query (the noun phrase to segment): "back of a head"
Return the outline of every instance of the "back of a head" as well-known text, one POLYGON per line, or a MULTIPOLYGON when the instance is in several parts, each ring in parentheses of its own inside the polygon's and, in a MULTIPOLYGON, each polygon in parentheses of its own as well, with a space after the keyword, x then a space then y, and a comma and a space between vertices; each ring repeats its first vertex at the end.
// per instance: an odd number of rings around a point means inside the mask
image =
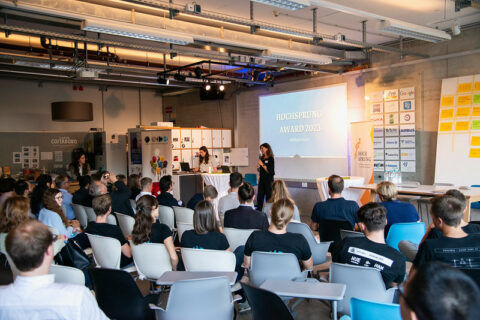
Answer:
POLYGON ((384 198, 385 201, 389 201, 394 199, 397 195, 397 190, 395 184, 389 181, 382 181, 377 185, 377 189, 376 191, 380 196, 384 198))
POLYGON ((216 219, 214 210, 213 206, 210 201, 202 200, 195 207, 194 212, 193 223, 194 229, 197 234, 205 234, 209 232, 218 232, 219 230, 218 224, 216 219))
POLYGON ((52 181, 53 181, 51 176, 47 174, 41 174, 36 180, 36 188, 40 188, 45 189, 49 187, 50 184, 51 186, 52 181))
POLYGON ((130 174, 132 175, 128 176, 127 183, 127 187, 130 189, 137 188, 141 188, 140 177, 138 174, 130 174))
POLYGON ((343 178, 337 175, 331 175, 328 180, 328 186, 331 193, 336 194, 341 194, 344 188, 344 182, 343 178))
POLYGON ((5 200, 0 213, 0 233, 6 233, 20 224, 24 222, 29 220, 28 210, 29 208, 29 202, 27 198, 22 196, 14 196, 5 200))
POLYGON ((280 179, 279 180, 275 180, 272 185, 272 194, 271 198, 268 202, 276 202, 277 200, 284 199, 289 199, 291 200, 289 192, 284 181, 280 179))
POLYGON ((457 227, 460 223, 463 216, 463 208, 462 204, 458 199, 453 196, 449 195, 441 195, 443 196, 438 196, 431 199, 431 210, 432 214, 438 218, 441 218, 447 226, 457 227))
POLYGON ((20 196, 24 196, 26 191, 29 190, 29 185, 27 181, 23 180, 20 180, 16 182, 14 188, 16 194, 20 196))
POLYGON ((15 179, 8 177, 10 178, 4 178, 0 179, 0 193, 3 193, 13 191, 15 186, 15 179))
POLYGON ((142 191, 143 190, 149 188, 150 188, 149 192, 150 190, 151 192, 151 186, 153 182, 151 178, 147 177, 143 177, 140 181, 140 186, 142 191))
POLYGON ((359 209, 357 213, 357 217, 358 221, 364 223, 366 228, 368 232, 383 231, 387 223, 386 218, 386 208, 377 203, 371 202, 366 204, 359 209))
POLYGON ((462 211, 465 210, 467 202, 465 195, 460 191, 456 189, 450 189, 444 194, 447 195, 452 196, 458 200, 459 200, 462 205, 462 211))
POLYGON ((161 192, 167 192, 172 184, 172 179, 171 175, 165 175, 160 179, 159 183, 159 187, 161 192))
POLYGON ((31 271, 39 267, 43 261, 45 252, 52 243, 52 235, 47 226, 36 220, 30 220, 23 223, 9 232, 5 240, 6 249, 18 270, 25 272, 31 271))
POLYGON ((241 185, 243 181, 243 178, 241 174, 242 173, 234 172, 230 174, 230 178, 229 183, 230 181, 230 187, 233 188, 237 188, 241 185))
POLYGON ((106 194, 95 197, 92 201, 92 207, 97 217, 98 216, 102 216, 106 214, 108 212, 112 205, 112 201, 110 195, 106 194))
POLYGON ((218 194, 217 190, 216 189, 213 185, 208 185, 204 187, 203 195, 204 199, 206 199, 208 198, 212 200, 217 198, 218 194))
POLYGON ((122 174, 120 174, 116 175, 116 177, 117 181, 121 181, 122 182, 126 185, 127 185, 127 178, 126 176, 122 174))
POLYGON ((89 194, 93 197, 99 196, 105 194, 107 191, 105 185, 98 180, 94 181, 93 180, 89 187, 89 194))
POLYGON ((55 184, 57 188, 63 188, 63 186, 62 185, 68 181, 68 177, 67 176, 63 174, 59 174, 55 179, 55 184))
POLYGON ((249 183, 247 182, 245 182, 239 187, 238 194, 240 202, 241 203, 251 202, 255 193, 253 186, 249 183))
POLYGON ((87 176, 82 176, 78 177, 78 180, 80 188, 86 188, 91 183, 92 179, 90 176, 86 175, 87 176))
POLYGON ((291 220, 293 216, 294 212, 294 204, 291 200, 284 198, 274 202, 271 209, 271 222, 275 227, 277 229, 283 229, 291 220))
POLYGON ((154 196, 148 195, 143 195, 138 199, 136 203, 137 205, 136 210, 135 221, 132 232, 132 238, 133 242, 137 245, 143 243, 148 242, 151 236, 152 223, 154 223, 154 219, 152 215, 152 211, 156 208, 158 208, 158 204, 157 200, 154 196))
POLYGON ((404 295, 406 306, 414 312, 418 320, 475 320, 480 319, 480 290, 474 281, 466 274, 459 270, 445 264, 438 262, 431 262, 422 265, 407 284, 404 295))

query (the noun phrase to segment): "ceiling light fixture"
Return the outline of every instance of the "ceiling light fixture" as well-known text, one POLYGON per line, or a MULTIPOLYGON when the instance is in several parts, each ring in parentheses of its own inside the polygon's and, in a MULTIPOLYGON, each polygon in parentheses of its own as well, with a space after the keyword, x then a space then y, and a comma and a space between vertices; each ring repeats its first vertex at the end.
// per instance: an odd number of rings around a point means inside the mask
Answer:
POLYGON ((310 6, 310 1, 306 0, 251 0, 251 1, 277 7, 290 10, 298 10, 310 6))
POLYGON ((207 83, 205 86, 205 90, 208 91, 211 89, 211 85, 207 83))
POLYGON ((225 87, 222 83, 219 87, 219 91, 224 91, 225 89, 225 87))
POLYGON ((270 48, 262 52, 262 56, 267 59, 274 59, 295 62, 303 63, 320 65, 331 64, 332 60, 329 56, 317 54, 312 53, 289 50, 274 48, 270 48))
POLYGON ((436 43, 446 40, 451 40, 451 36, 447 33, 443 31, 421 26, 400 21, 396 20, 382 20, 377 23, 377 29, 385 32, 394 34, 426 41, 436 43))
POLYGON ((162 42, 170 43, 180 45, 185 45, 193 43, 194 41, 193 37, 177 32, 140 25, 136 25, 117 21, 113 22, 97 19, 87 19, 82 24, 82 30, 128 37, 138 39, 162 42))

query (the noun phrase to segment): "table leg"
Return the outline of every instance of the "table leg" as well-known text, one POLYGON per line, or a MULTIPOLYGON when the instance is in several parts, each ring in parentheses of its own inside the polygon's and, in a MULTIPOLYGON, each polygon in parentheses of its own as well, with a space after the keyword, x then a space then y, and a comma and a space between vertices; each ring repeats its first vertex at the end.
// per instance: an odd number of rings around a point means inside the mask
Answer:
POLYGON ((332 303, 332 318, 333 320, 337 320, 337 301, 333 300, 332 303))
POLYGON ((376 202, 376 191, 374 190, 370 190, 370 202, 376 202))

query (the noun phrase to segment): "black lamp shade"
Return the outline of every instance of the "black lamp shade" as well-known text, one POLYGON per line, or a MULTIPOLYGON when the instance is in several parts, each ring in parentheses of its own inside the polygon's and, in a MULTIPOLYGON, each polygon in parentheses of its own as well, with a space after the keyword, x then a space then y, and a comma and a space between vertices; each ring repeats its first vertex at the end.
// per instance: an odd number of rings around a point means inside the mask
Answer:
POLYGON ((52 121, 76 122, 93 121, 93 104, 89 102, 63 101, 59 102, 54 102, 51 104, 52 116, 52 121))

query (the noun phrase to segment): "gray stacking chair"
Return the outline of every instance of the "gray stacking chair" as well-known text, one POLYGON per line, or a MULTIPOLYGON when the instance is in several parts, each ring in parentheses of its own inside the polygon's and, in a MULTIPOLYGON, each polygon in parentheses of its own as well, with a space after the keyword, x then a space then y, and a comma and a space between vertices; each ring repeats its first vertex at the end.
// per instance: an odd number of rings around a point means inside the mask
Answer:
POLYGON ((125 238, 126 238, 131 235, 135 222, 134 218, 128 215, 116 212, 115 214, 118 220, 119 225, 125 238))
POLYGON ((193 224, 193 218, 194 210, 188 209, 190 208, 174 206, 173 209, 175 216, 175 220, 177 224, 180 223, 186 223, 193 224))
POLYGON ((339 301, 338 304, 337 309, 339 313, 350 315, 350 299, 354 297, 375 302, 392 303, 396 288, 392 288, 386 289, 385 284, 382 278, 380 271, 374 268, 350 265, 346 264, 332 263, 330 266, 330 283, 337 283, 346 284, 346 290, 343 300, 339 301))
POLYGON ((92 221, 96 221, 96 215, 92 207, 83 206, 87 215, 88 222, 92 221))
POLYGON ((183 234, 185 231, 194 229, 193 224, 187 223, 177 223, 177 230, 179 241, 181 241, 181 238, 183 234))
POLYGON ((209 320, 214 319, 225 320, 229 320, 233 319, 234 313, 234 303, 227 278, 225 277, 220 277, 216 278, 176 281, 171 288, 166 307, 167 308, 163 309, 153 304, 148 305, 155 311, 156 319, 161 320, 193 319, 198 320, 209 320))
POLYGON ((173 209, 167 206, 160 205, 158 206, 159 212, 159 222, 160 222, 168 226, 172 231, 175 230, 175 217, 173 209))
POLYGON ((231 272, 235 271, 235 265, 236 263, 235 256, 232 252, 224 250, 211 250, 203 249, 181 248, 182 257, 185 267, 186 271, 192 271, 231 272))
POLYGON ((145 243, 137 245, 134 245, 132 239, 129 242, 132 249, 132 253, 136 268, 140 279, 145 280, 155 281, 162 276, 165 271, 173 271, 169 254, 164 244, 154 243, 145 243))
POLYGON ((83 228, 86 228, 88 223, 88 219, 87 214, 83 206, 81 205, 72 203, 72 207, 74 211, 76 217, 80 224, 83 228))
MULTIPOLYGON (((96 262, 97 267, 112 269, 120 269, 121 253, 121 245, 119 241, 114 238, 90 234, 87 233, 88 238, 92 248, 95 264, 96 262)), ((137 269, 134 267, 130 267, 127 268, 122 269, 129 272, 133 272, 137 269)))
POLYGON ((238 247, 246 244, 246 242, 253 231, 256 231, 256 229, 246 229, 228 228, 224 228, 223 231, 227 239, 229 244, 232 251, 235 251, 238 247))
POLYGON ((75 284, 83 286, 85 285, 85 276, 83 272, 79 269, 67 266, 51 264, 49 271, 49 274, 55 274, 55 282, 60 283, 66 283, 75 284))
POLYGON ((340 235, 342 240, 349 237, 365 237, 365 234, 363 232, 359 232, 355 231, 341 229, 340 231, 340 235))
POLYGON ((326 256, 331 242, 322 242, 318 243, 315 238, 313 233, 309 227, 305 223, 290 222, 287 226, 287 232, 302 234, 308 242, 310 249, 312 253, 313 263, 314 265, 318 265, 326 262, 326 256))

